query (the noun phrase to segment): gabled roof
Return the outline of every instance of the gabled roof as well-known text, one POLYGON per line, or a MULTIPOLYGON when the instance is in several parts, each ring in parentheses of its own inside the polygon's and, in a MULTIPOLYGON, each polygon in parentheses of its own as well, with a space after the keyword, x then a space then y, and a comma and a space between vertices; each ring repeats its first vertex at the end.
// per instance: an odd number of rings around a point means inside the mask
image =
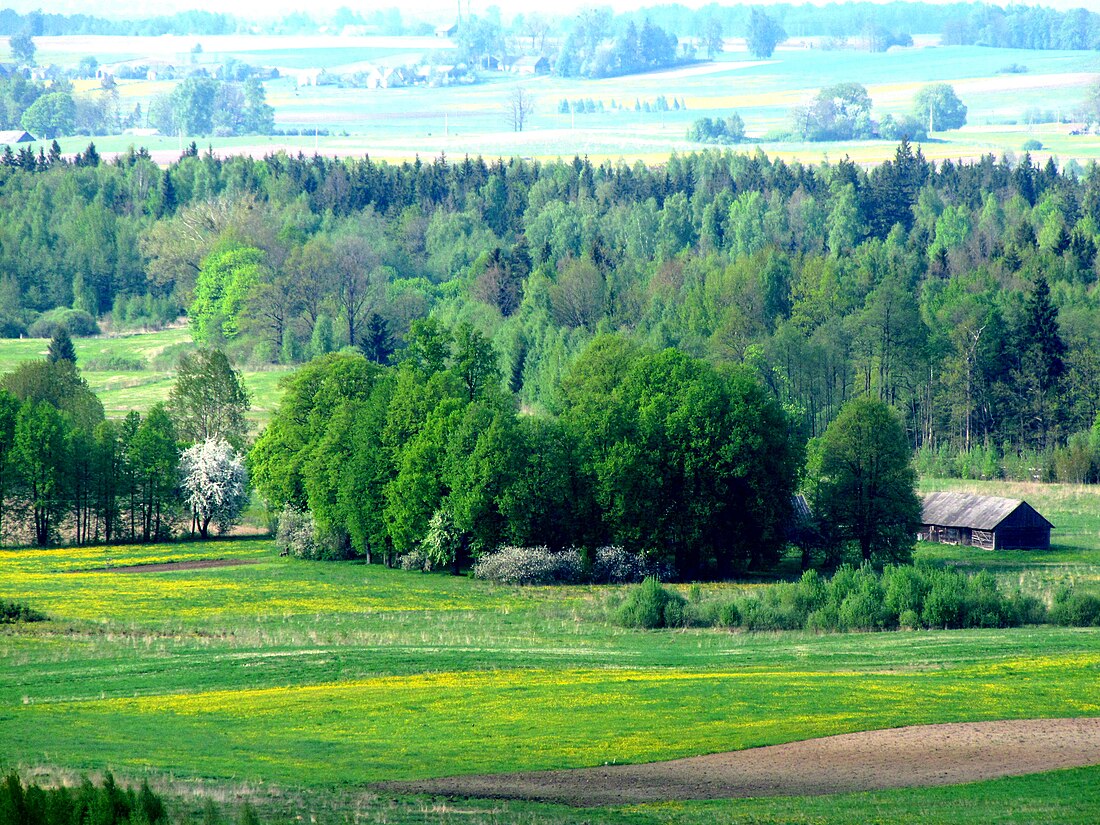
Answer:
POLYGON ((34 137, 24 130, 11 130, 7 131, 0 131, 0 145, 5 144, 14 144, 35 141, 34 137))
POLYGON ((963 527, 984 530, 993 530, 1009 516, 1021 507, 1030 509, 1049 526, 1054 526, 1022 500, 982 495, 960 493, 939 492, 924 495, 922 523, 926 524, 949 527, 963 527))

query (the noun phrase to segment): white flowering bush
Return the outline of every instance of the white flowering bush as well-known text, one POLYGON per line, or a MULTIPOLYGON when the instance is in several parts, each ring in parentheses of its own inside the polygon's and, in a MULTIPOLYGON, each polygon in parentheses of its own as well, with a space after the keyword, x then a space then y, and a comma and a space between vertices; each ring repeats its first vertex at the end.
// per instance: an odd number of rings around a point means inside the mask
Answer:
POLYGON ((317 532, 311 514, 300 510, 288 504, 279 515, 275 539, 275 543, 281 554, 306 559, 316 559, 322 557, 321 548, 317 538, 317 532))
POLYGON ((592 560, 591 578, 593 582, 604 584, 619 584, 640 582, 644 579, 648 571, 645 562, 637 555, 629 552, 620 546, 606 546, 597 549, 592 560))
POLYGON ((223 535, 238 521, 249 500, 247 472, 242 460, 233 447, 220 437, 213 437, 194 445, 183 452, 179 464, 185 499, 191 510, 202 537, 207 538, 212 522, 223 535))
POLYGON ((416 548, 399 556, 397 560, 397 565, 403 570, 410 571, 431 572, 433 567, 430 555, 420 548, 416 548))
POLYGON ((505 546, 492 553, 481 556, 475 564, 473 573, 476 578, 489 580, 501 584, 534 585, 574 584, 584 580, 584 568, 580 554, 577 550, 552 551, 545 547, 528 547, 505 546))

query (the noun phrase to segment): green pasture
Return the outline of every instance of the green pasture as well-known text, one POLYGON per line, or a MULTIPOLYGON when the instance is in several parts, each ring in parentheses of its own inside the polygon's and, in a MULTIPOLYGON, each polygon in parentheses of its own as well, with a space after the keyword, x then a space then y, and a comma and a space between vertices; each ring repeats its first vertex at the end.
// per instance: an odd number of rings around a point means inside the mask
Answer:
MULTIPOLYGON (((73 339, 81 373, 102 402, 108 417, 121 418, 133 409, 143 413, 156 403, 167 401, 175 379, 174 364, 178 354, 192 346, 192 339, 187 327, 174 327, 157 331, 73 339), (142 361, 145 366, 140 370, 121 370, 110 367, 111 357, 142 361)), ((257 432, 269 419, 281 396, 280 379, 289 372, 287 368, 273 367, 268 369, 246 368, 242 370, 243 381, 251 396, 252 406, 248 416, 257 432)), ((22 362, 46 357, 48 339, 0 339, 0 375, 11 371, 22 362)))
MULTIPOLYGON (((343 821, 352 807, 369 822, 842 822, 874 816, 893 822, 1088 822, 1100 809, 1099 768, 959 786, 836 796, 637 806, 581 812, 555 806, 377 797, 366 783, 470 772, 569 767, 656 760, 905 724, 1046 716, 1100 715, 1100 630, 1041 627, 995 630, 814 635, 803 633, 751 634, 702 629, 660 632, 627 631, 608 620, 622 587, 505 588, 463 577, 407 572, 353 563, 307 562, 278 556, 269 540, 253 539, 140 546, 0 551, 0 597, 23 600, 52 617, 50 622, 0 628, 0 761, 27 769, 114 772, 250 796, 276 822, 308 813, 319 821, 343 821), (112 567, 198 559, 245 559, 247 565, 141 573, 109 572, 112 567)), ((972 555, 970 548, 919 548, 921 559, 983 568, 1040 593, 1067 578, 1097 577, 1100 536, 1095 493, 1086 488, 985 484, 986 492, 1025 496, 1064 529, 1050 554, 972 555)), ((756 584, 714 584, 704 592, 760 587, 756 584)), ((928 481, 929 490, 963 485, 928 481)))

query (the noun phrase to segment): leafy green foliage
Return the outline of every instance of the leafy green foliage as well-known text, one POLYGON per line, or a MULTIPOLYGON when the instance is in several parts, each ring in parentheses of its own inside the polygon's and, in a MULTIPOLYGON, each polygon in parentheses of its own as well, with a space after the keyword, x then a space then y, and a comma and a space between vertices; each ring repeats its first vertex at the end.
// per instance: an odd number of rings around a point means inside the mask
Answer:
POLYGON ((774 53, 776 46, 786 40, 787 35, 783 28, 776 20, 759 9, 754 7, 750 12, 746 37, 749 50, 754 57, 761 58, 769 58, 774 53))
POLYGON ((686 603, 682 619, 687 625, 738 628, 750 631, 803 630, 825 632, 1016 627, 1020 625, 1050 623, 1090 627, 1098 620, 1094 595, 1066 590, 1056 597, 1049 614, 1046 605, 1033 595, 1006 591, 987 570, 970 576, 959 571, 920 565, 888 565, 880 572, 865 563, 859 569, 845 564, 828 579, 815 570, 807 570, 797 582, 775 584, 733 599, 714 597, 686 603))
POLYGON ((967 108, 958 97, 952 85, 944 83, 928 84, 917 91, 913 99, 912 116, 918 120, 923 119, 928 125, 929 132, 962 128, 966 124, 967 108))
POLYGON ((652 629, 677 627, 682 625, 686 600, 678 594, 662 588, 655 577, 647 577, 641 584, 632 589, 618 611, 616 616, 618 623, 626 627, 642 629, 652 629))
POLYGON ((916 475, 911 465, 911 454, 907 437, 896 415, 885 403, 868 396, 850 401, 822 437, 815 463, 815 511, 831 532, 833 541, 855 543, 864 561, 907 561, 911 554, 920 517, 920 503, 915 491, 916 475))
POLYGON ((242 446, 248 427, 243 415, 250 408, 250 399, 239 374, 222 351, 214 349, 201 349, 196 352, 181 354, 176 371, 176 378, 168 402, 179 436, 187 443, 192 444, 220 437, 238 447, 242 446))
POLYGON ((39 611, 22 602, 0 600, 0 624, 20 622, 38 622, 45 621, 47 617, 39 611))

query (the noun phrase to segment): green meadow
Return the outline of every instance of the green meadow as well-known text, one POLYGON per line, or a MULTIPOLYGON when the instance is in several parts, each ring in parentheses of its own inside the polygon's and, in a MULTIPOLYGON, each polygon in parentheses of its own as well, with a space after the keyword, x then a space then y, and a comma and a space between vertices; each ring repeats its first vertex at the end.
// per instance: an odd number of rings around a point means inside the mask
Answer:
MULTIPOLYGON (((645 805, 580 812, 558 806, 378 796, 368 783, 454 774, 650 761, 899 725, 971 720, 1100 715, 1100 629, 1038 627, 998 630, 833 634, 783 633, 753 634, 707 629, 647 632, 621 629, 609 618, 625 590, 612 587, 514 588, 458 577, 280 557, 269 540, 248 539, 174 545, 10 550, 0 553, 0 597, 24 600, 51 618, 40 624, 0 626, 0 760, 13 767, 64 775, 110 769, 124 778, 148 777, 175 792, 182 811, 198 788, 229 800, 249 798, 275 822, 306 815, 328 821, 409 822, 843 822, 878 817, 889 822, 1088 822, 1100 811, 1100 767, 948 787, 832 796, 645 805), (244 560, 246 565, 136 573, 110 572, 113 567, 199 559, 244 560)), ((1060 527, 1050 553, 996 555, 964 548, 921 546, 917 557, 931 563, 990 568, 1004 584, 1044 595, 1065 580, 1095 588, 1100 564, 1100 493, 1087 488, 979 484, 985 492, 1026 496, 1060 527)), ((722 589, 767 587, 746 583, 703 586, 704 597, 722 589)))
MULTIPOLYGON (((191 335, 185 325, 157 331, 115 335, 107 335, 73 339, 81 373, 102 402, 108 417, 121 418, 131 410, 143 413, 155 404, 167 401, 175 379, 175 364, 179 354, 193 347, 191 335), (118 359, 140 363, 141 369, 120 369, 118 359)), ((269 419, 281 396, 280 379, 289 372, 287 368, 273 367, 266 369, 242 369, 242 379, 250 394, 252 406, 248 416, 257 433, 269 419)), ((11 371, 22 362, 45 357, 49 343, 48 339, 0 339, 0 375, 11 371)))

